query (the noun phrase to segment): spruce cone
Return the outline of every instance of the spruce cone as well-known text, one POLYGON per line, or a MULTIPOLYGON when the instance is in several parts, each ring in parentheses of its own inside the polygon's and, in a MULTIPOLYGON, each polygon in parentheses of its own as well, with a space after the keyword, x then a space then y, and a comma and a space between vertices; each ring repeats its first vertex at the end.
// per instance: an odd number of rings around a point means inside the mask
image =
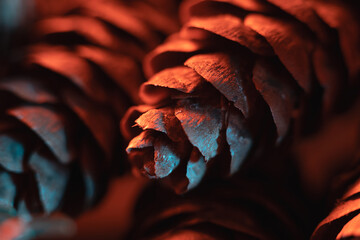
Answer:
POLYGON ((205 174, 208 166, 215 165, 217 169, 211 173, 222 171, 222 175, 237 173, 246 158, 259 159, 270 146, 286 144, 316 131, 319 125, 351 106, 359 91, 360 62, 359 53, 360 28, 357 13, 358 7, 351 2, 333 1, 278 0, 262 1, 249 0, 241 1, 213 0, 209 1, 191 0, 185 2, 182 6, 181 16, 185 23, 180 32, 173 35, 163 44, 149 54, 145 63, 145 71, 150 80, 141 86, 140 96, 147 105, 131 108, 123 120, 123 131, 125 135, 134 137, 127 148, 131 161, 140 172, 152 178, 162 178, 169 182, 176 191, 181 192, 191 189, 199 183, 205 174), (128 128, 135 124, 140 128, 128 128))
MULTIPOLYGON (((167 35, 176 29, 176 20, 170 16, 171 12, 164 13, 146 1, 110 1, 94 0, 90 1, 72 0, 36 0, 35 5, 35 20, 29 35, 22 36, 25 40, 26 44, 10 49, 9 58, 2 58, 0 81, 0 209, 13 215, 46 214, 59 211, 74 215, 95 204, 105 192, 108 179, 115 171, 110 171, 113 166, 123 165, 114 161, 121 161, 124 150, 117 123, 131 104, 139 102, 137 91, 143 79, 140 69, 140 63, 145 53, 149 51, 167 35), (15 54, 21 49, 21 55, 15 54)), ((177 2, 173 1, 168 5, 175 6, 177 2)))
MULTIPOLYGON (((0 61, 1 65, 5 64, 5 58, 11 58, 9 49, 14 48, 17 44, 21 43, 21 35, 27 31, 27 26, 31 20, 34 6, 32 1, 20 0, 15 0, 11 1, 7 0, 1 0, 0 3, 0 57, 0 61)), ((3 70, 3 66, 2 65, 0 68, 0 75, 3 70)))

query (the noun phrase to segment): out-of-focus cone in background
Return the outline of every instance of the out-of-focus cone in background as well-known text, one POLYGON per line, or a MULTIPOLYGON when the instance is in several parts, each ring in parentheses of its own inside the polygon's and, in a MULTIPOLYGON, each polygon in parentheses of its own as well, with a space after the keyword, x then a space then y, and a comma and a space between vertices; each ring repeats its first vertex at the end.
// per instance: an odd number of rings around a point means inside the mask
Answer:
POLYGON ((10 52, 10 49, 15 50, 16 46, 15 44, 19 44, 20 40, 27 28, 33 17, 34 11, 34 1, 16 0, 0 0, 0 32, 1 36, 0 43, 0 50, 1 62, 6 61, 3 59, 10 57, 15 52, 10 52))
POLYGON ((167 12, 148 1, 107 1, 97 0, 87 1, 77 0, 71 1, 65 0, 5 1, 1 0, 1 26, 2 40, 0 88, 0 207, 5 216, 20 217, 19 222, 25 220, 24 226, 31 228, 45 216, 52 216, 54 212, 60 212, 73 217, 98 204, 106 192, 109 181, 115 176, 125 173, 128 169, 124 154, 125 145, 119 130, 118 123, 128 107, 135 103, 140 103, 137 93, 138 88, 143 81, 141 62, 144 55, 162 41, 164 37, 177 29, 177 20, 171 11, 176 10, 177 1, 169 2, 167 12))

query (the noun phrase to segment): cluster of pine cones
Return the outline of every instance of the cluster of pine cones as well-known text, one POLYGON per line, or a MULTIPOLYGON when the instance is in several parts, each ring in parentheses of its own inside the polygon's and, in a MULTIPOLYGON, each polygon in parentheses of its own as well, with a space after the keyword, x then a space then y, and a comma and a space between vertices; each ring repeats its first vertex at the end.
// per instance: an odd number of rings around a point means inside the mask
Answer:
POLYGON ((38 224, 59 215, 75 218, 98 204, 107 193, 109 182, 129 172, 150 179, 138 197, 133 214, 134 221, 125 239, 195 239, 204 240, 227 239, 360 239, 360 4, 355 0, 12 0, 0 0, 0 239, 33 239, 41 234, 38 224), (5 238, 4 224, 18 218, 26 227, 11 237, 5 238))

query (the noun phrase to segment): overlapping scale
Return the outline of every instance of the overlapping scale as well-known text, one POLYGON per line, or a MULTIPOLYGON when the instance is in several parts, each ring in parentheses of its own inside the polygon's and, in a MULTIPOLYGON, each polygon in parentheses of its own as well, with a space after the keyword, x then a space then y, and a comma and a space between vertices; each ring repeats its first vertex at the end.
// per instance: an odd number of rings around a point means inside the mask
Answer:
MULTIPOLYGON (((349 55, 341 43, 347 41, 340 32, 344 25, 345 17, 340 17, 339 12, 348 12, 349 16, 347 23, 352 23, 353 11, 350 4, 333 1, 329 4, 322 1, 264 1, 190 0, 183 3, 180 13, 184 23, 181 31, 171 36, 146 57, 144 68, 150 79, 142 85, 139 95, 145 103, 154 109, 172 108, 190 144, 197 148, 208 164, 212 159, 221 158, 226 163, 230 162, 229 158, 238 158, 231 166, 229 172, 233 174, 239 169, 252 145, 256 145, 255 153, 265 145, 270 146, 289 144, 296 139, 316 131, 319 125, 352 105, 359 89, 359 81, 354 82, 355 67, 347 63, 349 55), (335 7, 332 18, 326 17, 323 10, 335 7), (244 146, 234 146, 235 142, 230 138, 245 139, 244 146), (228 124, 238 122, 236 133, 228 124), (275 128, 277 135, 276 140, 269 135, 275 128), (268 134, 258 128, 265 125, 268 134), (268 135, 266 140, 260 135, 268 135)), ((177 170, 186 176, 186 171, 181 169, 189 159, 190 151, 177 170)), ((123 123, 124 132, 131 132, 130 127, 135 123, 128 121, 127 126, 123 123)), ((163 125, 161 120, 157 119, 154 125, 163 125)), ((141 129, 146 130, 141 126, 137 126, 136 134, 141 129)), ((173 128, 179 128, 178 124, 174 124, 173 128)), ((356 51, 358 47, 351 43, 356 51)), ((359 29, 353 33, 357 36, 359 29)), ((359 61, 355 56, 354 61, 359 61)), ((172 133, 162 132, 168 135, 172 133)))
MULTIPOLYGON (((315 130, 318 123, 334 116, 334 112, 347 108, 354 98, 352 94, 358 91, 359 83, 350 83, 357 69, 347 63, 349 55, 344 49, 341 42, 346 41, 350 44, 340 32, 344 25, 345 18, 340 16, 338 12, 348 12, 350 25, 353 12, 350 5, 336 1, 329 3, 321 1, 200 1, 190 0, 183 3, 180 13, 184 23, 181 31, 171 37, 147 56, 145 63, 145 71, 151 78, 141 88, 140 95, 144 101, 155 109, 173 108, 191 145, 197 148, 207 162, 217 157, 234 158, 235 153, 240 156, 229 172, 235 173, 254 144, 259 148, 258 126, 263 123, 262 118, 271 113, 272 121, 267 123, 270 129, 275 127, 277 132, 277 145, 287 141, 287 136, 294 139, 315 130), (246 139, 244 146, 234 146, 235 142, 231 138, 246 139), (334 6, 333 17, 325 17, 324 10, 334 6), (230 126, 231 120, 242 124, 236 124, 237 128, 236 133, 230 126), (178 114, 179 105, 183 106, 188 105, 178 114), (199 76, 194 75, 189 68, 194 70, 199 76), (236 119, 229 113, 235 113, 236 119), (192 114, 192 108, 197 115, 192 114), (239 112, 234 111, 234 106, 239 112)), ((265 144, 274 144, 272 139, 265 144)), ((354 50, 358 48, 352 43, 354 50)), ((360 32, 356 30, 355 37, 360 32)), ((355 56, 354 61, 359 61, 355 56)))
MULTIPOLYGON (((33 8, 31 13, 32 19, 25 24, 19 19, 28 16, 28 11, 18 18, 19 23, 9 36, 17 44, 23 25, 29 28, 28 32, 23 31, 21 36, 22 44, 14 47, 7 42, 9 49, 5 52, 1 51, 0 84, 0 172, 1 176, 0 191, 0 210, 19 216, 45 214, 61 211, 72 215, 76 215, 97 203, 106 191, 108 181, 112 176, 125 171, 126 163, 120 163, 124 161, 125 147, 121 145, 122 137, 117 124, 130 106, 136 103, 141 103, 137 91, 144 79, 141 69, 141 62, 145 54, 161 42, 165 36, 170 34, 178 28, 177 19, 172 12, 177 8, 178 1, 169 1, 167 12, 146 1, 105 1, 101 0, 87 1, 79 0, 69 1, 65 0, 53 1, 36 0, 28 1, 33 8), (114 170, 114 166, 119 166, 123 169, 114 170)), ((11 1, 16 4, 22 1, 11 1)), ((156 145, 163 149, 160 143, 156 145)))

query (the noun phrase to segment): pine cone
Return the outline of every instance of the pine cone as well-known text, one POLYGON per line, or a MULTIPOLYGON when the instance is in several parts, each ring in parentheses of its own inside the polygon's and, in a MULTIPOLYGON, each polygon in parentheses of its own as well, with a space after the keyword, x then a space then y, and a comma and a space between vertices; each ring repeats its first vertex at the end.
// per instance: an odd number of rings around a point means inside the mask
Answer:
MULTIPOLYGON (((359 53, 360 28, 356 13, 357 7, 350 2, 332 1, 283 1, 279 0, 263 1, 241 1, 213 0, 209 1, 189 0, 182 5, 181 16, 185 23, 180 32, 173 35, 165 42, 148 55, 145 64, 145 72, 150 79, 140 87, 140 96, 147 105, 131 108, 123 120, 123 135, 134 137, 127 148, 131 161, 140 172, 152 178, 162 178, 169 182, 176 191, 181 192, 191 189, 199 183, 205 174, 208 166, 213 165, 223 170, 223 175, 236 173, 246 159, 253 158, 258 159, 272 146, 287 144, 316 131, 319 125, 351 106, 359 91, 360 62, 359 53), (135 123, 138 128, 131 128, 135 123)), ((211 173, 221 171, 217 169, 211 173)))
MULTIPOLYGON (((131 104, 140 103, 136 92, 143 79, 140 69, 140 63, 145 53, 149 51, 167 35, 176 29, 176 20, 167 13, 162 12, 146 1, 123 2, 112 0, 73 1, 61 0, 37 0, 35 6, 36 12, 31 34, 23 36, 27 44, 15 47, 23 50, 21 55, 6 60, 4 70, 0 76, 0 112, 0 208, 14 215, 48 214, 59 210, 74 215, 97 203, 106 190, 107 183, 112 174, 125 171, 124 169, 110 170, 125 164, 114 162, 122 159, 124 149, 117 123, 131 104)), ((9 57, 15 55, 14 49, 10 49, 9 57)))
POLYGON ((23 38, 29 30, 28 28, 29 24, 32 20, 33 6, 32 1, 20 0, 8 1, 10 0, 1 0, 0 3, 0 63, 0 77, 6 71, 7 63, 12 61, 20 54, 19 49, 20 49, 19 45, 23 44, 23 38))

